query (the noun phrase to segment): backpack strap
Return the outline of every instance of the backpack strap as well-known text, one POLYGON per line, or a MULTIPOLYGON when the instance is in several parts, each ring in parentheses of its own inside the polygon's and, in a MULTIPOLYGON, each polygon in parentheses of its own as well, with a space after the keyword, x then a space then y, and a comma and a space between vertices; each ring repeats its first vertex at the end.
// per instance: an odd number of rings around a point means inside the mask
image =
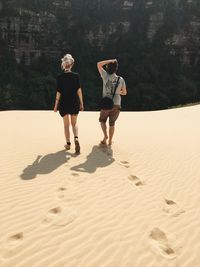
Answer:
POLYGON ((115 88, 112 96, 112 100, 113 99, 116 92, 116 90, 118 86, 120 78, 120 77, 119 75, 115 86, 115 88))

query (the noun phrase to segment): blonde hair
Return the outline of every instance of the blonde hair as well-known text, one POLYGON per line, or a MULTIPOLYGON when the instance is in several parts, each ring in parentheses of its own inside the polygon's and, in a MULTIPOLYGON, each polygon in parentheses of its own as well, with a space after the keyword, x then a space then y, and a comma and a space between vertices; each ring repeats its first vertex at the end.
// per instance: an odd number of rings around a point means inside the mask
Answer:
POLYGON ((64 70, 69 70, 72 66, 74 63, 74 59, 71 54, 67 54, 60 60, 62 61, 61 65, 61 69, 64 70))

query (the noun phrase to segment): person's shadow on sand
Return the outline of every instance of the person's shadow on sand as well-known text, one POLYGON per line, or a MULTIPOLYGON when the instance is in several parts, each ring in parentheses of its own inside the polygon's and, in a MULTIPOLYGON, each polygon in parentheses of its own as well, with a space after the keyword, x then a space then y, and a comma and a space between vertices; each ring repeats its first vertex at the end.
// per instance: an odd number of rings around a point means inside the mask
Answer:
POLYGON ((67 162, 68 159, 65 156, 69 154, 65 151, 67 150, 63 150, 55 153, 52 153, 44 156, 38 155, 35 161, 30 165, 29 165, 24 169, 22 174, 20 175, 21 179, 26 180, 30 180, 36 178, 37 175, 40 174, 46 174, 50 173, 56 169, 60 166, 67 162))
POLYGON ((100 168, 105 167, 113 163, 115 160, 113 157, 113 152, 111 148, 103 148, 98 146, 94 146, 92 149, 91 153, 87 156, 87 160, 83 163, 80 164, 72 167, 71 170, 79 172, 86 172, 91 173, 95 172, 97 168, 100 168))

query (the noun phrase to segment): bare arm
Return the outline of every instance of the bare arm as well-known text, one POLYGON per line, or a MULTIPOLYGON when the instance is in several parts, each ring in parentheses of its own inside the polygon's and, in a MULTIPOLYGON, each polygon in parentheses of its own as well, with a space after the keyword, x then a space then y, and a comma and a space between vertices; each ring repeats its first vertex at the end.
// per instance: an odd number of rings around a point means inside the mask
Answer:
POLYGON ((84 110, 83 97, 81 88, 80 87, 77 91, 78 96, 80 101, 80 110, 83 111, 84 110))
POLYGON ((126 95, 127 93, 127 91, 126 86, 124 87, 120 90, 120 95, 126 95))
POLYGON ((54 108, 54 112, 57 112, 58 108, 58 104, 60 99, 61 93, 57 91, 56 96, 54 108))
POLYGON ((97 63, 97 67, 100 74, 101 76, 103 66, 110 63, 113 63, 117 60, 115 59, 111 59, 109 60, 104 60, 97 63))

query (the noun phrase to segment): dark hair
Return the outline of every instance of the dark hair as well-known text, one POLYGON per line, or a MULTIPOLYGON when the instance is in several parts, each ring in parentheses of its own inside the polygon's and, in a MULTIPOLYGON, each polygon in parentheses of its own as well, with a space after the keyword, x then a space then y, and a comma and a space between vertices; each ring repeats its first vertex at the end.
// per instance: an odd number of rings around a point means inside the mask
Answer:
POLYGON ((116 60, 115 62, 107 64, 106 66, 106 70, 108 74, 112 75, 112 74, 116 73, 116 72, 118 68, 118 63, 116 60))

